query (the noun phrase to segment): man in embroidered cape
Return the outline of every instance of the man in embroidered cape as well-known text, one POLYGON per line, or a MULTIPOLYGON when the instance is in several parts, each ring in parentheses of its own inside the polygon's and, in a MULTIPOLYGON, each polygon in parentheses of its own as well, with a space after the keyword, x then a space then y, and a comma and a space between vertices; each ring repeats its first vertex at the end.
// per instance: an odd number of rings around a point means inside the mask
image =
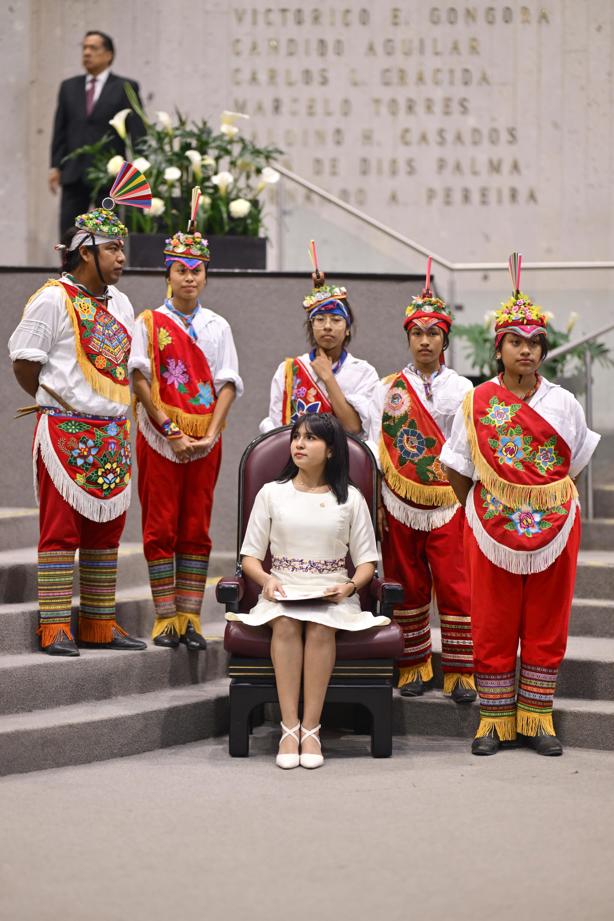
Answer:
POLYGON ((432 679, 430 611, 433 586, 440 615, 444 693, 458 703, 471 703, 475 697, 468 587, 461 553, 464 516, 438 458, 456 411, 472 384, 444 364, 443 353, 447 347, 452 315, 446 304, 430 292, 428 274, 426 288, 406 309, 404 322, 411 358, 405 369, 380 381, 373 398, 369 438, 383 473, 382 492, 378 513, 385 575, 404 585, 404 607, 394 613, 404 633, 405 650, 398 664, 401 695, 411 697, 423 695, 426 683, 432 679))
POLYGON ((260 424, 260 431, 264 433, 282 425, 291 424, 302 414, 317 412, 332 412, 339 420, 347 432, 358 435, 366 434, 369 403, 378 379, 376 371, 368 362, 354 357, 348 350, 351 339, 354 319, 345 288, 326 284, 324 273, 318 272, 313 275, 314 288, 302 303, 307 316, 306 325, 311 351, 302 355, 287 359, 279 365, 272 379, 269 414, 260 424))
POLYGON ((146 643, 128 636, 115 619, 115 594, 118 548, 130 499, 130 447, 127 411, 130 402, 127 369, 134 318, 131 302, 114 286, 121 275, 125 259, 123 249, 127 230, 111 212, 101 209, 79 216, 62 243, 64 271, 59 281, 50 279, 27 303, 22 320, 8 342, 17 382, 37 401, 38 420, 34 441, 35 486, 40 506, 38 584, 40 615, 39 635, 42 649, 50 655, 79 656, 71 631, 71 606, 75 551, 79 548, 80 578, 79 644, 123 650, 145 649, 146 643))
POLYGON ((167 241, 164 253, 170 292, 164 304, 156 310, 147 310, 138 317, 129 365, 138 402, 136 412, 138 426, 137 445, 139 495, 141 500, 144 552, 147 560, 156 619, 153 628, 154 644, 175 648, 182 642, 195 652, 206 648, 200 620, 211 547, 209 531, 214 492, 221 461, 221 434, 232 403, 243 391, 231 328, 225 319, 199 303, 199 295, 205 287, 209 248, 199 232, 179 233, 167 241))
POLYGON ((571 393, 539 376, 538 369, 547 354, 547 317, 519 289, 519 259, 512 257, 514 294, 496 315, 495 346, 500 374, 469 393, 454 420, 452 431, 441 456, 456 494, 466 509, 465 550, 470 583, 475 665, 481 720, 471 751, 477 755, 495 755, 502 742, 512 745, 521 734, 540 755, 561 755, 562 747, 555 734, 552 713, 557 673, 565 652, 580 537, 580 511, 574 480, 592 456, 600 436, 587 429, 582 408, 571 393), (521 664, 519 683, 516 690, 516 659, 519 643, 521 664))

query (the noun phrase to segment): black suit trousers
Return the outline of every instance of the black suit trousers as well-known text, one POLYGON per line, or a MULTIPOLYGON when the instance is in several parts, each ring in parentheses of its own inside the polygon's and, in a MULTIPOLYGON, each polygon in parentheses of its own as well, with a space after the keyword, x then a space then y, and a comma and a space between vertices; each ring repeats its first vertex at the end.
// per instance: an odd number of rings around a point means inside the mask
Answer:
POLYGON ((87 212, 91 203, 91 189, 84 181, 78 181, 61 187, 60 228, 60 239, 64 234, 74 223, 77 215, 87 212))

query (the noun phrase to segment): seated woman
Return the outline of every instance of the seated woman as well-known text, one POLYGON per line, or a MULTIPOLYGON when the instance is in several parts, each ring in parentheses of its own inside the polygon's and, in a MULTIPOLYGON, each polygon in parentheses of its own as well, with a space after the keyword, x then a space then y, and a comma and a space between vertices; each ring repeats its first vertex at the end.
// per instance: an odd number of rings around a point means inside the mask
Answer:
POLYGON ((341 423, 331 414, 309 414, 298 419, 292 427, 290 457, 278 480, 265 484, 257 494, 241 549, 243 573, 263 588, 257 605, 247 614, 226 614, 227 618, 255 626, 270 624, 272 631, 271 652, 282 717, 282 734, 277 762, 280 768, 317 768, 323 764, 319 735, 321 710, 336 657, 335 631, 339 629, 356 631, 389 624, 390 619, 361 610, 357 591, 371 582, 378 557, 375 535, 365 499, 349 481, 349 460, 347 440, 341 423), (356 570, 351 580, 344 564, 348 550, 356 570), (272 561, 270 574, 261 565, 270 544, 272 561), (298 714, 301 679, 303 688, 303 720, 301 725, 298 714))

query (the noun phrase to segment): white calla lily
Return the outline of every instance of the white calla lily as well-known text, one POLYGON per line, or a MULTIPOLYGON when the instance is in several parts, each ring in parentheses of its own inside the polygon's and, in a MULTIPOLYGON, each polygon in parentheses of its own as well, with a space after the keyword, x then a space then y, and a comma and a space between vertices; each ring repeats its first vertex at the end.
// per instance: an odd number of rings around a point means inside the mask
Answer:
POLYGON ((566 332, 569 333, 572 331, 577 322, 579 318, 579 314, 575 311, 570 313, 567 323, 566 328, 566 332))
POLYGON ((202 167, 211 168, 216 168, 216 162, 214 158, 209 155, 205 155, 202 159, 201 163, 202 167))
POLYGON ((124 162, 124 158, 120 155, 116 155, 108 160, 106 170, 107 168, 107 173, 111 176, 116 176, 121 168, 124 162))
POLYGON ((211 197, 207 195, 202 195, 199 203, 199 207, 204 213, 210 208, 211 204, 211 197))
POLYGON ((151 163, 144 157, 138 157, 132 161, 133 166, 142 173, 145 173, 151 167, 151 163))
POLYGON ((153 196, 150 208, 144 210, 145 214, 153 217, 157 217, 162 215, 165 209, 165 204, 163 200, 153 196))
POLYGON ((178 167, 174 166, 170 166, 165 169, 163 176, 164 180, 168 183, 171 184, 180 180, 181 176, 181 171, 178 167))
POLYGON ((229 124, 222 124, 220 127, 220 133, 224 135, 228 139, 232 139, 239 134, 239 130, 236 126, 229 124))
POLYGON ((130 107, 117 112, 112 119, 109 120, 109 124, 113 127, 121 139, 125 141, 127 132, 126 125, 126 120, 131 111, 130 107))
POLYGON ((157 122, 161 128, 171 133, 172 128, 172 124, 170 115, 164 111, 156 111, 156 118, 157 122))
POLYGON ((193 173, 196 178, 200 177, 202 173, 202 155, 197 149, 191 149, 185 152, 186 157, 190 162, 193 173))
POLYGON ((211 177, 211 182, 218 187, 221 194, 224 195, 229 187, 233 184, 234 178, 230 172, 226 171, 222 171, 211 177))
POLYGON ((281 175, 278 171, 271 167, 267 166, 262 169, 261 175, 261 179, 266 185, 275 184, 280 181, 281 175))
POLYGON ((239 219, 247 216, 252 207, 250 202, 247 200, 242 198, 238 198, 229 203, 229 212, 231 217, 239 219))
POLYGON ((224 110, 221 115, 221 125, 234 125, 238 119, 249 120, 249 115, 242 113, 232 111, 228 110, 224 110))

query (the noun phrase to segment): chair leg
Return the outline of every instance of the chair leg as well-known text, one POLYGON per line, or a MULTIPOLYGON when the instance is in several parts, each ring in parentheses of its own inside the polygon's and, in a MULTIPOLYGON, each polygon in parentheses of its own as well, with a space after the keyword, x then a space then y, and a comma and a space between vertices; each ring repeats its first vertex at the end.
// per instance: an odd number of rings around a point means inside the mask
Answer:
POLYGON ((231 683, 229 692, 230 698, 229 751, 230 757, 249 757, 250 716, 253 706, 250 696, 251 688, 231 683))
POLYGON ((386 758, 391 756, 392 752, 392 689, 383 687, 380 692, 371 696, 369 706, 372 716, 371 747, 371 755, 376 758, 386 758))

